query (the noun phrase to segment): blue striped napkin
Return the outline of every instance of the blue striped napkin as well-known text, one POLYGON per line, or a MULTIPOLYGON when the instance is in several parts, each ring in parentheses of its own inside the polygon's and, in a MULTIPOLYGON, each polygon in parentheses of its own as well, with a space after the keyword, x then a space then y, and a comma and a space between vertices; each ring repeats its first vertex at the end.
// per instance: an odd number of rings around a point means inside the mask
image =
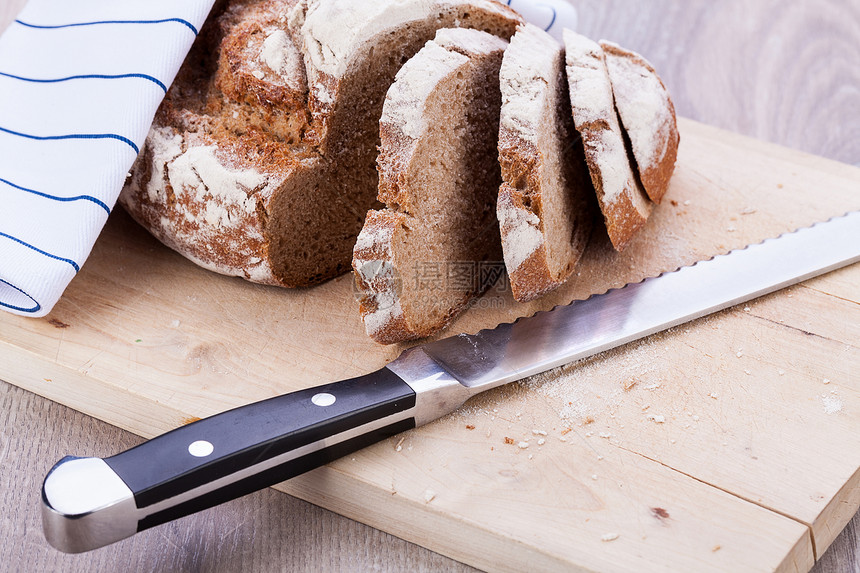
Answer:
MULTIPOLYGON (((0 308, 16 314, 39 317, 47 315, 86 260, 114 205, 126 177, 144 141, 156 111, 215 0, 31 0, 16 20, 0 38, 0 308)), ((576 13, 565 0, 499 0, 522 12, 527 19, 560 37, 562 27, 576 27, 576 13)))
POLYGON ((75 0, 31 0, 0 39, 0 307, 14 313, 38 317, 47 314, 85 261, 115 202, 127 174, 144 141, 156 111, 215 0, 75 0))

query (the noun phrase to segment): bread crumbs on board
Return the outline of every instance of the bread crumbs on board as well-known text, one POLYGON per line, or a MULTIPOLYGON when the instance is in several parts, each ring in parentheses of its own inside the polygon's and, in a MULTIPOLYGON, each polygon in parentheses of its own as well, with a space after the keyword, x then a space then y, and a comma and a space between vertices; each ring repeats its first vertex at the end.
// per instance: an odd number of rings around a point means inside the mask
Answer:
POLYGON ((588 358, 533 377, 520 384, 526 389, 535 392, 547 400, 569 426, 591 424, 604 413, 614 413, 628 397, 637 395, 636 389, 653 390, 662 388, 662 382, 655 379, 667 349, 666 345, 659 342, 659 337, 651 337, 629 345, 622 351, 614 350, 604 354, 599 358, 588 358), (607 359, 612 361, 611 370, 614 383, 610 384, 606 379, 607 359))
POLYGON ((841 399, 835 396, 829 395, 823 395, 820 397, 823 407, 825 414, 834 414, 839 412, 843 409, 843 404, 841 399))

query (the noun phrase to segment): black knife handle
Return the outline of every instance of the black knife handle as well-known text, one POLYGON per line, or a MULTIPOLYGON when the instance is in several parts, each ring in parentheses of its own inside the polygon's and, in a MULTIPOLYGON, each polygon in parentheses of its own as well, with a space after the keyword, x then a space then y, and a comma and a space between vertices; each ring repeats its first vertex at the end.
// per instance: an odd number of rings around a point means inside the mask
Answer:
MULTIPOLYGON (((315 454, 328 450, 323 441, 378 420, 409 410, 415 405, 415 392, 390 370, 384 369, 365 376, 287 394, 225 412, 177 429, 110 458, 104 460, 132 490, 138 508, 146 508, 234 473, 240 468, 249 468, 313 444, 320 444, 320 448, 313 448, 315 454)), ((291 462, 281 475, 272 476, 274 484, 319 466, 301 455, 298 459, 289 456, 291 462)), ((391 422, 397 426, 410 420, 398 419, 391 422)))
POLYGON ((65 458, 50 471, 43 487, 43 519, 46 536, 55 547, 68 552, 84 551, 121 539, 138 531, 199 511, 290 478, 390 436, 415 427, 416 391, 386 367, 369 375, 304 390, 234 409, 177 429, 110 458, 65 458))

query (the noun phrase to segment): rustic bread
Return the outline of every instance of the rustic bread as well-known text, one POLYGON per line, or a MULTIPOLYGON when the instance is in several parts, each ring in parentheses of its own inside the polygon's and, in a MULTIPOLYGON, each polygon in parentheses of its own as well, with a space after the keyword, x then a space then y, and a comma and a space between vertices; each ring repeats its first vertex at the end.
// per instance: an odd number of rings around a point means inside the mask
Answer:
POLYGON ((267 0, 260 2, 233 0, 207 23, 156 117, 155 123, 120 200, 133 217, 167 245, 210 270, 262 283, 292 287, 313 285, 348 270, 355 241, 368 210, 375 205, 378 180, 375 164, 379 120, 384 96, 398 69, 443 27, 475 27, 508 39, 522 20, 514 11, 492 0, 364 0, 267 0))
POLYGON ((650 63, 637 53, 625 49, 611 42, 601 41, 613 89, 616 107, 623 127, 629 139, 631 149, 642 185, 651 200, 659 204, 667 189, 676 162, 679 137, 674 106, 667 89, 650 63))
POLYGON ((481 283, 476 271, 482 262, 501 260, 501 246, 495 200, 502 180, 497 155, 499 114, 501 99, 498 75, 507 41, 477 30, 443 29, 403 66, 387 94, 380 123, 381 143, 378 165, 380 175, 379 198, 387 208, 370 212, 355 246, 353 263, 362 314, 368 335, 379 343, 392 343, 427 336, 438 331, 490 285, 481 283))
POLYGON ((504 181, 499 190, 497 212, 500 224, 504 258, 514 298, 521 302, 533 300, 563 284, 572 273, 586 247, 592 228, 594 193, 585 159, 583 147, 575 128, 571 111, 563 48, 555 39, 535 25, 525 24, 513 36, 504 57, 500 73, 502 100, 499 142, 499 160, 504 181))
POLYGON ((566 52, 566 66, 569 83, 572 112, 576 127, 582 137, 592 180, 603 215, 610 240, 617 250, 623 250, 646 221, 652 211, 652 205, 633 171, 615 106, 612 88, 603 50, 596 42, 566 29, 563 35, 566 52))

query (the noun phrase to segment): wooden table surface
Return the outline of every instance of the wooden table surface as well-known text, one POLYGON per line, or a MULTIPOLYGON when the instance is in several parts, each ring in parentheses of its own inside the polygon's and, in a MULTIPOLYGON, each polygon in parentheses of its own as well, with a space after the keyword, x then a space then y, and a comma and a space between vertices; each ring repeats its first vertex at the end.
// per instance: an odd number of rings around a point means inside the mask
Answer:
MULTIPOLYGON (((743 1, 739 0, 575 0, 580 12, 580 30, 591 37, 611 39, 640 52, 652 61, 671 90, 679 115, 773 142, 860 166, 860 15, 860 0, 743 1)), ((45 473, 56 460, 69 453, 105 456, 137 444, 140 438, 0 381, 0 570, 19 571, 167 570, 174 571, 291 570, 472 571, 468 566, 270 489, 146 532, 102 550, 72 557, 52 550, 42 538, 38 491, 45 473)), ((816 564, 816 573, 860 571, 860 513, 816 564)), ((26 0, 4 0, 0 5, 0 31, 6 28, 26 0)))

